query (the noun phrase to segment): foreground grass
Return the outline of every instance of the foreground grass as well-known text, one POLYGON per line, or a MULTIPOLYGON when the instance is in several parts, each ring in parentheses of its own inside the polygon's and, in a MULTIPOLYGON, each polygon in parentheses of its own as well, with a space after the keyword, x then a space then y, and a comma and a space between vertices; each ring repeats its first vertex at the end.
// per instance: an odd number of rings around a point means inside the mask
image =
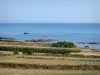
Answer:
POLYGON ((1 62, 8 63, 22 63, 35 64, 39 64, 54 65, 81 65, 79 64, 84 65, 86 64, 91 65, 100 65, 100 59, 98 58, 80 58, 76 57, 78 58, 74 57, 64 57, 50 56, 29 56, 23 55, 25 56, 0 56, 0 62, 3 63, 1 62))
POLYGON ((35 69, 19 69, 5 68, 0 68, 0 75, 100 75, 100 71, 86 71, 78 70, 80 71, 74 70, 47 70, 37 69, 39 70, 35 69))
POLYGON ((55 57, 51 56, 46 56, 48 57, 44 56, 27 56, 23 55, 25 56, 0 56, 0 67, 7 68, 25 68, 40 69, 52 69, 67 70, 100 70, 100 60, 99 58, 97 59, 88 58, 90 59, 86 58, 76 58, 72 57, 74 58, 70 57, 72 58, 68 57, 59 57, 55 56, 57 57, 53 56, 55 57))
POLYGON ((27 69, 47 69, 60 70, 100 70, 100 65, 86 65, 88 64, 82 65, 49 65, 41 64, 43 65, 39 64, 28 64, 22 63, 24 64, 20 63, 0 63, 0 67, 5 68, 14 68, 27 69))
MULTIPOLYGON (((4 65, 4 67, 1 65, 2 68, 0 68, 0 75, 100 75, 100 67, 99 67, 100 65, 100 58, 95 57, 97 58, 90 57, 92 58, 88 57, 89 58, 85 57, 85 59, 83 56, 79 57, 78 53, 79 54, 83 55, 82 54, 86 56, 87 54, 91 54, 91 55, 95 54, 96 56, 98 53, 98 57, 100 55, 99 52, 90 50, 82 49, 84 50, 80 50, 83 52, 76 53, 78 56, 77 57, 73 56, 72 57, 66 56, 45 56, 47 55, 41 56, 42 53, 41 53, 37 56, 36 57, 34 52, 34 55, 30 56, 26 55, 20 55, 22 56, 17 55, 16 57, 16 55, 8 56, 2 56, 1 54, 0 59, 0 63, 3 63, 4 65), (47 67, 51 65, 56 66, 54 65, 59 65, 63 66, 62 65, 66 66, 66 65, 74 67, 72 66, 82 65, 80 66, 84 65, 88 65, 90 66, 89 68, 91 69, 88 69, 85 67, 86 69, 86 70, 81 69, 81 71, 79 67, 79 69, 75 70, 76 69, 72 70, 71 69, 69 70, 70 69, 66 70, 56 70, 55 68, 53 69, 48 69, 40 68, 34 69, 36 68, 30 69, 26 69, 22 66, 22 64, 25 65, 29 64, 32 65, 36 64, 39 65, 45 65, 43 66, 47 67), (95 69, 93 69, 92 65, 97 65, 95 66, 99 68, 97 70, 95 69), (15 65, 19 65, 17 64, 21 64, 21 65, 24 69, 21 69, 23 68, 17 66, 14 68, 15 65), (12 68, 8 66, 11 65, 12 67, 12 68), (7 68, 4 68, 5 66, 7 68), (9 64, 10 63, 12 64, 9 64)), ((9 45, 5 44, 1 43, 3 44, 0 44, 0 46, 4 45, 5 46, 7 45, 7 48, 8 46, 11 47, 25 47, 34 48, 38 48, 38 47, 33 47, 33 45, 27 44, 24 45, 23 43, 19 44, 16 43, 16 44, 11 43, 10 45, 8 44, 9 45)), ((71 50, 76 50, 75 48, 71 50)), ((5 48, 4 51, 6 51, 5 48)), ((6 50, 10 51, 8 49, 6 50)), ((58 67, 57 67, 58 69, 60 68, 58 67)), ((39 47, 39 49, 40 48, 42 47, 39 47)), ((53 50, 55 49, 54 47, 53 50)), ((11 51, 14 49, 10 50, 11 51)), ((84 66, 82 67, 81 68, 83 68, 84 66)))

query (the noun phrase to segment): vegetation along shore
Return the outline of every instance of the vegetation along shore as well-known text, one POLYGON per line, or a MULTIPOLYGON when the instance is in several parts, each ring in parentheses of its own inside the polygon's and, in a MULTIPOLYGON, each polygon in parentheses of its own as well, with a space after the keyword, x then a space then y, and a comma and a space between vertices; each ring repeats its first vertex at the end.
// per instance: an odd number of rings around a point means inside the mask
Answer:
MULTIPOLYGON (((0 41, 0 68, 1 70, 11 69, 8 74, 8 71, 6 71, 6 73, 3 72, 4 71, 0 72, 0 75, 1 75, 1 73, 4 75, 6 75, 6 74, 10 75, 10 74, 14 74, 16 73, 11 71, 15 70, 18 71, 18 69, 20 69, 24 71, 26 69, 30 71, 33 70, 31 71, 37 70, 41 71, 50 70, 52 72, 54 71, 54 73, 51 73, 50 74, 51 75, 55 75, 56 70, 57 71, 62 71, 62 73, 60 74, 61 73, 57 74, 60 75, 64 74, 67 75, 67 72, 68 74, 69 75, 83 75, 83 74, 88 75, 90 74, 94 75, 99 74, 100 66, 100 52, 99 50, 95 50, 87 48, 77 48, 75 44, 71 42, 62 41, 58 42, 55 42, 48 45, 42 44, 34 44, 30 41, 0 41), (72 71, 75 71, 73 70, 80 72, 82 71, 82 74, 76 73, 73 74, 72 71), (68 72, 66 71, 69 71, 69 74, 68 72), (91 73, 93 72, 94 74, 91 73)), ((22 75, 26 72, 17 72, 16 74, 20 74, 22 75)), ((47 71, 44 74, 45 75, 45 74, 50 75, 48 74, 50 73, 46 73, 47 71)), ((38 72, 38 75, 41 75, 41 73, 38 72)), ((25 73, 28 75, 28 72, 25 73)), ((33 74, 36 72, 32 73, 33 74)))

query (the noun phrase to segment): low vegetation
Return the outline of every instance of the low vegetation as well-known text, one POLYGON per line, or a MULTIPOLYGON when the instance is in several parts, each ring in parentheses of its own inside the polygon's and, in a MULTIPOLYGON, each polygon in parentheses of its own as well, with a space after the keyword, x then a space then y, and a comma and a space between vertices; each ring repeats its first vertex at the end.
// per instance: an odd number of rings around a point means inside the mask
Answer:
POLYGON ((51 46, 54 47, 59 47, 70 48, 74 48, 75 46, 76 45, 71 42, 70 42, 62 41, 64 42, 60 41, 62 42, 52 43, 51 46))
POLYGON ((82 50, 74 50, 68 49, 64 49, 58 48, 60 49, 52 48, 34 48, 22 47, 18 47, 4 46, 0 46, 0 50, 9 51, 19 51, 23 53, 23 54, 27 54, 31 55, 33 53, 47 53, 60 54, 64 54, 62 55, 67 54, 69 54, 73 52, 75 53, 76 52, 80 52, 82 50))
POLYGON ((0 67, 5 68, 26 68, 26 69, 30 68, 31 70, 31 68, 36 69, 50 69, 63 70, 100 70, 100 65, 86 65, 88 64, 82 65, 47 65, 41 64, 43 65, 37 64, 27 64, 23 63, 25 64, 21 63, 0 63, 0 67))
POLYGON ((96 55, 80 55, 74 54, 72 55, 68 55, 71 57, 75 57, 86 58, 100 58, 100 56, 96 55))
POLYGON ((14 51, 14 52, 12 53, 16 55, 20 53, 18 51, 14 51))
POLYGON ((54 75, 97 75, 97 74, 99 75, 100 67, 100 60, 99 52, 92 50, 84 48, 85 49, 78 48, 71 42, 67 42, 63 41, 65 42, 61 42, 53 43, 52 42, 51 47, 33 47, 33 44, 28 42, 1 42, 0 49, 1 54, 0 55, 0 75, 16 75, 14 74, 23 75, 54 75), (87 52, 90 53, 98 54, 99 55, 85 55, 80 53, 84 52, 83 53, 87 52), (49 70, 52 72, 50 73, 46 73, 47 71, 45 70, 49 70), (26 71, 24 71, 22 74, 22 70, 27 70, 26 69, 28 70, 26 74, 26 71), (62 71, 61 70, 66 72, 66 73, 62 73, 58 71, 62 71), (29 74, 29 72, 32 68, 32 73, 29 74), (42 69, 44 73, 39 73, 42 69), (82 71, 86 72, 87 70, 87 73, 81 73, 81 72, 82 71), (38 74, 34 73, 38 70, 41 70, 37 72, 38 74), (55 73, 52 71, 57 70, 57 72, 55 73), (16 70, 16 72, 12 72, 12 70, 15 70, 16 70), (69 72, 70 70, 70 74, 67 74, 67 71, 69 72), (76 74, 76 71, 80 72, 80 73, 76 74), (11 70, 11 71, 7 72, 10 68, 11 70), (21 72, 17 72, 17 70, 19 70, 21 72), (72 71, 75 71, 75 73, 72 73, 72 71), (33 73, 33 70, 37 70, 35 71, 33 73), (93 71, 97 71, 96 73, 93 71))
POLYGON ((89 71, 75 70, 53 70, 39 69, 19 69, 5 68, 0 68, 0 75, 100 75, 100 71, 91 71, 93 70, 89 71))

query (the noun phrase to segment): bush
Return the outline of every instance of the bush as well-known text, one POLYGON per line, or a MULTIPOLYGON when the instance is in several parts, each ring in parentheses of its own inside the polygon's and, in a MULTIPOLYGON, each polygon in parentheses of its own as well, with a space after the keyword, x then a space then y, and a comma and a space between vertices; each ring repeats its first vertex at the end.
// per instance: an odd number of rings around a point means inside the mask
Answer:
MULTIPOLYGON (((16 51, 24 53, 22 54, 26 54, 30 55, 34 53, 47 53, 60 54, 68 54, 72 52, 77 53, 75 52, 80 52, 82 50, 75 50, 71 49, 73 50, 69 49, 64 49, 60 48, 62 49, 57 48, 53 49, 55 48, 35 48, 21 47, 14 47, 4 46, 0 46, 0 50, 8 51, 16 51)), ((15 53, 16 53, 17 52, 15 52, 15 53)))
POLYGON ((30 50, 28 50, 27 53, 28 55, 32 55, 32 51, 30 50))
POLYGON ((17 51, 12 52, 16 55, 20 52, 17 51))
POLYGON ((54 47, 59 47, 70 48, 74 48, 75 46, 76 45, 71 42, 70 42, 62 41, 64 42, 60 41, 62 42, 52 43, 51 46, 54 47))

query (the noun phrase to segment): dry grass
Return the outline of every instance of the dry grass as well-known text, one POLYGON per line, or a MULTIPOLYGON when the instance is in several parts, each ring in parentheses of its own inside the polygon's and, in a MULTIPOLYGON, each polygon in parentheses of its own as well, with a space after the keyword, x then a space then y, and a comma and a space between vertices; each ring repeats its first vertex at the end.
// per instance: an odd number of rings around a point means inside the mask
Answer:
POLYGON ((50 56, 23 56, 26 57, 30 57, 34 59, 24 58, 17 58, 21 56, 2 56, 4 57, 0 57, 0 62, 13 63, 11 62, 20 63, 25 63, 34 64, 32 63, 37 64, 42 64, 53 65, 57 64, 55 65, 62 65, 60 64, 65 65, 78 65, 82 64, 82 65, 86 64, 95 65, 99 65, 100 63, 100 59, 98 58, 80 58, 76 57, 78 58, 74 57, 64 57, 50 56))
POLYGON ((100 52, 81 52, 77 53, 72 53, 70 54, 75 54, 80 55, 89 56, 93 55, 96 56, 100 56, 100 52))
POLYGON ((0 75, 100 75, 100 71, 86 71, 78 70, 80 71, 72 70, 46 70, 38 69, 40 70, 34 69, 18 69, 4 68, 0 68, 0 75))
MULTIPOLYGON (((56 56, 45 56, 45 53, 44 56, 41 56, 41 54, 38 54, 38 56, 18 56, 20 55, 16 56, 15 55, 11 56, 0 56, 0 63, 8 63, 23 64, 29 64, 34 65, 32 64, 45 65, 55 65, 53 66, 58 65, 64 65, 64 66, 66 65, 71 66, 82 65, 86 65, 86 64, 91 66, 92 65, 97 65, 97 66, 99 65, 100 67, 100 58, 91 58, 75 57, 71 56, 73 57, 56 56)), ((21 68, 17 69, 5 68, 0 68, 0 75, 100 75, 100 71, 83 71, 83 69, 81 70, 46 70, 45 68, 45 70, 38 68, 40 69, 19 69, 21 68)), ((37 45, 32 45, 31 43, 21 42, 0 42, 0 46, 12 46, 23 47, 38 48, 47 48, 49 47, 44 47, 37 45)), ((100 51, 95 51, 88 49, 75 48, 71 48, 71 49, 76 50, 76 49, 80 49, 82 52, 78 54, 85 55, 94 55, 94 54, 98 56, 100 51)), ((5 53, 7 52, 0 52, 3 53, 6 55, 5 53)), ((67 47, 66 49, 68 49, 67 47)), ((7 53, 9 53, 8 51, 7 53)), ((91 68, 93 68, 92 66, 91 68)))
POLYGON ((11 51, 2 51, 4 50, 0 51, 0 54, 3 55, 12 55, 14 53, 11 51))
POLYGON ((61 65, 63 64, 59 65, 55 65, 57 64, 53 65, 41 64, 30 64, 26 63, 28 64, 24 63, 6 63, 2 62, 4 63, 0 63, 0 67, 5 68, 16 68, 29 69, 47 69, 60 70, 100 70, 100 65, 91 65, 87 64, 81 65, 61 65))
MULTIPOLYGON (((35 45, 35 44, 32 44, 32 42, 30 43, 30 42, 3 42, 3 41, 0 41, 0 46, 11 46, 12 47, 13 46, 14 47, 15 46, 15 47, 30 47, 30 48, 52 48, 52 49, 55 49, 55 47, 46 47, 46 46, 42 46, 42 45, 35 45)), ((65 49, 77 50, 78 49, 78 50, 81 49, 82 51, 90 51, 90 49, 83 49, 83 48, 65 48, 65 49)), ((56 49, 62 49, 62 48, 56 48, 56 49)), ((91 51, 93 51, 92 49, 91 51)), ((64 48, 63 48, 64 49, 64 48)))

